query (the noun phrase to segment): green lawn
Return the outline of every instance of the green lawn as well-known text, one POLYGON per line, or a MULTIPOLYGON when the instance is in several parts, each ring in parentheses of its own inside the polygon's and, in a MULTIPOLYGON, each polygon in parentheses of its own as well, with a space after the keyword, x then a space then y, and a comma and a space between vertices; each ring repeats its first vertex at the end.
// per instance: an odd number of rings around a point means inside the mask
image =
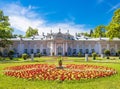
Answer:
POLYGON ((48 81, 32 80, 20 79, 18 78, 10 77, 3 75, 3 68, 7 67, 8 66, 12 66, 26 64, 44 63, 53 64, 57 64, 57 62, 55 58, 51 57, 43 57, 39 58, 35 58, 35 61, 33 62, 28 61, 24 61, 21 59, 17 59, 20 61, 0 61, 0 89, 120 89, 120 61, 117 57, 115 60, 111 58, 110 60, 104 59, 100 59, 99 61, 99 57, 97 60, 92 60, 92 58, 88 58, 91 60, 88 62, 84 62, 84 58, 72 57, 64 58, 64 60, 63 64, 86 64, 90 64, 106 66, 116 69, 117 73, 117 74, 114 75, 109 77, 101 78, 92 79, 76 81, 63 81, 65 82, 57 81, 48 81))

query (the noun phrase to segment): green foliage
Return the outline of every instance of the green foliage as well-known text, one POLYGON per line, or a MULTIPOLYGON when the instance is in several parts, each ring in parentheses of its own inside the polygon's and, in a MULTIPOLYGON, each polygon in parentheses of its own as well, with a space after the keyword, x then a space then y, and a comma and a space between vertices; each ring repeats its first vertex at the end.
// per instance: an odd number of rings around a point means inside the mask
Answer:
POLYGON ((118 9, 114 12, 113 18, 112 16, 112 20, 106 28, 107 28, 107 34, 106 32, 108 38, 109 37, 111 39, 112 39, 116 37, 120 38, 120 8, 118 9))
POLYGON ((6 39, 13 37, 12 36, 13 29, 10 27, 9 19, 8 16, 4 16, 4 14, 2 10, 0 10, 0 39, 1 39, 0 43, 0 47, 4 47, 8 46, 11 42, 6 39))
POLYGON ((90 32, 90 36, 91 38, 93 34, 93 30, 91 28, 90 32))
POLYGON ((26 37, 30 37, 36 35, 38 35, 38 29, 34 29, 31 27, 29 27, 26 32, 26 37))
POLYGON ((93 60, 95 60, 97 56, 98 55, 94 52, 95 53, 92 53, 93 60))
POLYGON ((105 32, 106 32, 105 27, 104 25, 101 25, 97 26, 94 30, 94 32, 92 36, 97 38, 98 37, 106 37, 105 32))
POLYGON ((23 55, 22 53, 22 57, 25 61, 28 57, 28 56, 25 52, 23 55))
POLYGON ((78 57, 81 57, 82 55, 80 51, 78 54, 78 57))
POLYGON ((57 57, 59 67, 63 66, 62 65, 62 60, 63 60, 62 56, 58 56, 58 59, 57 57))
POLYGON ((107 57, 107 59, 109 59, 110 51, 109 50, 105 50, 104 53, 107 57))
POLYGON ((41 53, 37 53, 37 57, 41 57, 42 56, 41 53))
POLYGON ((117 52, 119 56, 119 60, 120 58, 120 50, 117 51, 117 52))
POLYGON ((13 59, 14 51, 15 50, 10 50, 8 53, 9 58, 12 60, 13 59))

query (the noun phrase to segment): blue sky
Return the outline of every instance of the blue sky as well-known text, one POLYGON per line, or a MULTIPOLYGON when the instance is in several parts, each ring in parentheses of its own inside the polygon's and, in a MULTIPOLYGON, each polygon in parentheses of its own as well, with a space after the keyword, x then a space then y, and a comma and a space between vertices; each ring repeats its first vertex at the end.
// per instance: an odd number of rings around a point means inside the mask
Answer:
POLYGON ((25 34, 25 32, 29 26, 33 27, 34 28, 38 28, 39 30, 39 34, 43 33, 41 32, 49 33, 51 29, 54 32, 58 32, 58 29, 61 28, 61 31, 65 33, 68 29, 70 33, 73 34, 77 32, 89 32, 90 29, 94 29, 96 26, 101 25, 107 25, 111 20, 113 13, 116 9, 120 8, 120 0, 0 0, 0 9, 2 9, 4 11, 5 15, 8 15, 10 20, 11 26, 15 29, 14 33, 21 34, 25 34))

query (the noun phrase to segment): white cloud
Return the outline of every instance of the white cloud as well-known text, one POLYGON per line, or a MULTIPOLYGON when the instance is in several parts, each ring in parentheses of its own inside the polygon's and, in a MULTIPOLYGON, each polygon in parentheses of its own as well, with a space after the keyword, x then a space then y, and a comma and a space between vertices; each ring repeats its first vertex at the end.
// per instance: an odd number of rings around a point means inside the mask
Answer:
POLYGON ((36 8, 30 5, 27 7, 23 7, 23 6, 19 4, 14 3, 10 4, 12 3, 4 5, 3 9, 6 16, 7 15, 8 15, 10 20, 11 25, 12 27, 21 31, 26 32, 27 28, 30 26, 34 28, 38 28, 39 30, 40 35, 42 32, 49 33, 52 28, 53 33, 54 32, 58 32, 58 31, 60 27, 61 31, 65 33, 65 31, 66 33, 68 29, 71 34, 75 34, 77 32, 85 32, 89 30, 90 30, 90 28, 86 28, 86 25, 82 24, 75 24, 74 22, 60 23, 56 23, 52 24, 50 23, 46 23, 47 21, 43 19, 41 14, 39 14, 32 9, 34 9, 36 8))

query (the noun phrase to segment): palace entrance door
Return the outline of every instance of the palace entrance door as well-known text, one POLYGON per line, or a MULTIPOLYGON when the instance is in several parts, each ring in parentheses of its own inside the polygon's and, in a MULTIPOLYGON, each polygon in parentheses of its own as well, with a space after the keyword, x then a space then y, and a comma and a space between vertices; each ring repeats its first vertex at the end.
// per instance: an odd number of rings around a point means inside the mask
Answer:
POLYGON ((60 46, 58 46, 57 51, 57 55, 63 55, 63 48, 60 46))

